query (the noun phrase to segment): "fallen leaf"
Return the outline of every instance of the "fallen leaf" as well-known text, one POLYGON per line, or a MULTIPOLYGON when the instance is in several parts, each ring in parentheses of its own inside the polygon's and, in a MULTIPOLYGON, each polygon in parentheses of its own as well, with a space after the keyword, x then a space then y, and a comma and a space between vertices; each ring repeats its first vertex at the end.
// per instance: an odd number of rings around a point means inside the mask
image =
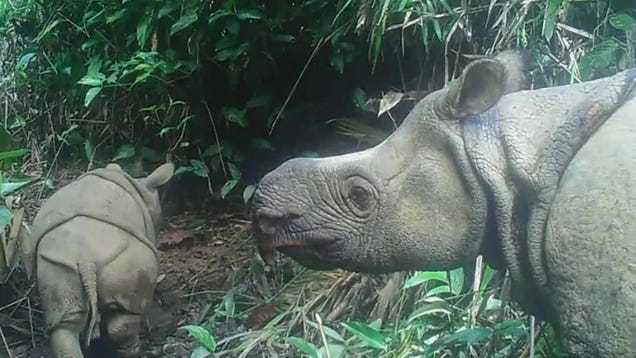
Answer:
POLYGON ((164 249, 182 244, 185 240, 194 238, 191 231, 182 229, 176 229, 174 230, 168 231, 164 233, 159 241, 159 249, 164 249))
POLYGON ((157 278, 156 280, 156 284, 158 284, 165 279, 166 275, 164 274, 160 274, 157 278))
POLYGON ((248 328, 260 328, 275 316, 278 312, 275 306, 270 304, 265 304, 254 309, 248 318, 245 323, 248 328))
POLYGON ((390 91, 384 95, 380 102, 379 108, 378 117, 387 111, 391 109, 397 105, 401 100, 404 95, 403 93, 392 91, 390 91))

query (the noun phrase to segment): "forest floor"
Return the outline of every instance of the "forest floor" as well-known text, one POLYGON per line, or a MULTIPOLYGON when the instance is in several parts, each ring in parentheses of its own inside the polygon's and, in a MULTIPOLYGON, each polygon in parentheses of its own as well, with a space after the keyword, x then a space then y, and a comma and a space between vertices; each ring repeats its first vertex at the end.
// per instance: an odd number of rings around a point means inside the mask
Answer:
MULTIPOLYGON (((160 257, 160 270, 153 305, 143 320, 141 337, 145 357, 190 357, 193 341, 181 327, 188 325, 198 325, 204 323, 225 294, 232 288, 232 280, 245 275, 254 261, 256 250, 249 238, 244 204, 240 201, 213 202, 199 197, 199 202, 194 205, 184 205, 194 210, 172 207, 164 208, 164 212, 171 212, 175 215, 164 216, 164 224, 158 234, 160 257)), ((43 322, 35 285, 20 276, 15 286, 27 287, 23 296, 15 295, 9 300, 4 293, 0 297, 0 319, 3 323, 2 336, 0 343, 0 357, 50 357, 43 333, 43 322)), ((56 189, 76 178, 81 172, 60 171, 53 179, 56 189)), ((34 195, 27 193, 25 203, 30 224, 42 201, 33 200, 34 195)), ((98 353, 105 348, 97 342, 90 356, 98 357, 112 355, 98 353)), ((235 330, 246 322, 226 322, 225 326, 230 330, 235 330)), ((234 332, 224 332, 221 337, 234 332)))

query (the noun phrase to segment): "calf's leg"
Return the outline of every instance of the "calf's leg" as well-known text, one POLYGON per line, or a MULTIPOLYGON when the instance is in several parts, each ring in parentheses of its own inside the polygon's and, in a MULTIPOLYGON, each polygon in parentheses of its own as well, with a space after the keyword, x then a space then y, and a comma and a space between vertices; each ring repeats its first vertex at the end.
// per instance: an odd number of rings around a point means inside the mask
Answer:
POLYGON ((37 271, 38 287, 47 330, 49 334, 51 348, 54 358, 83 358, 80 342, 80 335, 88 321, 88 306, 78 274, 72 270, 38 256, 37 271))

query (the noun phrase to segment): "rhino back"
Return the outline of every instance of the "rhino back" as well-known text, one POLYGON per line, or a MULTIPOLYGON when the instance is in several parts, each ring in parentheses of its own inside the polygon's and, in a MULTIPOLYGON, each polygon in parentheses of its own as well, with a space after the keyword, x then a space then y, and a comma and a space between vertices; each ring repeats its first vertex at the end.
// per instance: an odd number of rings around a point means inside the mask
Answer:
POLYGON ((77 263, 81 261, 87 261, 95 264, 99 268, 111 262, 129 248, 132 242, 138 241, 131 234, 111 224, 88 217, 78 216, 48 231, 41 239, 38 248, 38 257, 37 261, 39 265, 42 259, 57 264, 61 265, 73 270, 77 270, 77 263))
POLYGON ((562 177, 547 222, 545 248, 545 263, 552 304, 559 313, 558 322, 565 342, 578 356, 636 356, 636 184, 636 99, 631 99, 608 119, 577 153, 562 177))
MULTIPOLYGON (((100 221, 115 226, 127 232, 142 241, 148 241, 143 238, 148 231, 148 222, 144 217, 144 209, 137 200, 119 185, 96 176, 86 176, 62 188, 52 195, 40 209, 33 223, 33 235, 38 244, 38 250, 41 250, 41 240, 52 230, 56 230, 60 225, 64 224, 68 232, 76 231, 83 234, 92 234, 97 231, 95 222, 90 230, 85 231, 91 225, 81 228, 75 224, 81 222, 74 219, 81 217, 91 217, 93 222, 100 221)), ((67 244, 60 247, 66 248, 67 244)))

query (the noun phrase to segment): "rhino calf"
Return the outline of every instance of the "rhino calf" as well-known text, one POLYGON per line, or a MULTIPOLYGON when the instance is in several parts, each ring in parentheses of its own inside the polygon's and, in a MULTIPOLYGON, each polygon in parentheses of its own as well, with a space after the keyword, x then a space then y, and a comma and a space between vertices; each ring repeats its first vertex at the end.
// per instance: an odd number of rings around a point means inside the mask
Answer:
POLYGON ((55 357, 83 357, 82 348, 88 348, 91 340, 100 336, 100 328, 122 356, 138 356, 140 352, 139 333, 142 316, 151 303, 158 273, 155 229, 161 217, 161 210, 157 188, 167 182, 174 173, 173 163, 165 163, 145 178, 134 179, 115 164, 88 172, 56 192, 43 204, 35 218, 32 229, 33 239, 37 242, 36 257, 37 282, 52 352, 55 357))
POLYGON ((511 271, 514 298, 530 313, 553 323, 570 355, 578 357, 636 357, 636 153, 636 69, 629 69, 608 77, 582 83, 526 91, 512 82, 523 80, 510 51, 506 56, 480 59, 470 63, 452 86, 431 93, 418 102, 397 130, 377 146, 358 152, 324 158, 295 158, 285 162, 262 178, 249 204, 259 250, 267 261, 275 248, 314 270, 341 268, 354 271, 379 273, 406 270, 445 270, 471 264, 480 253, 491 266, 511 271))

